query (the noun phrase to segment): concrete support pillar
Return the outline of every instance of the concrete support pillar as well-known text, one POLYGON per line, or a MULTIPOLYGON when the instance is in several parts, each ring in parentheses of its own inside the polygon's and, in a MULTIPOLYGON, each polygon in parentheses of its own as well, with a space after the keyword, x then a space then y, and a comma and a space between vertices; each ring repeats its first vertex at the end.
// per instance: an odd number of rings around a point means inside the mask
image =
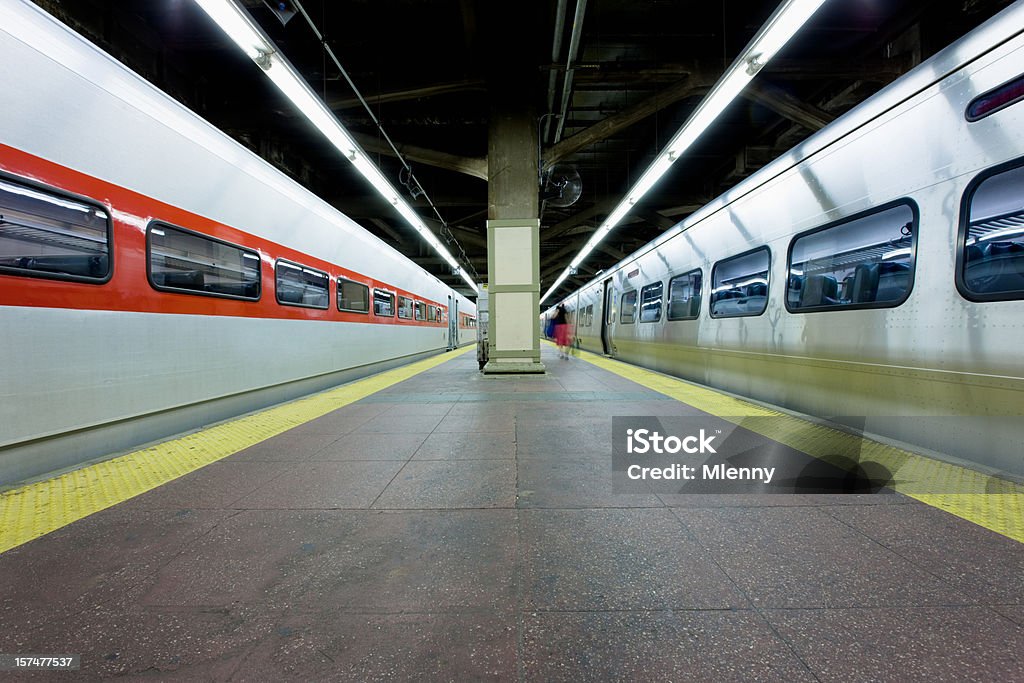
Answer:
POLYGON ((488 83, 490 110, 488 153, 488 291, 490 311, 489 336, 489 360, 484 369, 485 373, 534 373, 545 372, 540 360, 539 296, 540 292, 539 254, 538 126, 533 104, 538 81, 537 56, 535 38, 539 3, 487 3, 489 64, 488 83))
MULTIPOLYGON (((492 103, 488 152, 489 209, 487 227, 488 251, 488 288, 490 303, 489 360, 484 369, 485 374, 502 373, 542 373, 546 368, 540 363, 539 326, 539 248, 537 122, 531 107, 524 101, 514 102, 505 97, 496 97, 492 103)), ((525 101, 524 92, 518 94, 525 101)))

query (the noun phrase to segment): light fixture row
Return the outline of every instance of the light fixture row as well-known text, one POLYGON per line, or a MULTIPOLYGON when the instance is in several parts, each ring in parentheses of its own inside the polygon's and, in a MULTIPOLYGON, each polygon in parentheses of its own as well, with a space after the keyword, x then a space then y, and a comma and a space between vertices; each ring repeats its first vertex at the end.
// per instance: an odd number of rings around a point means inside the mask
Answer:
POLYGON ((401 215, 420 235, 462 278, 473 291, 479 293, 477 284, 370 159, 333 113, 311 89, 291 63, 277 50, 272 42, 254 22, 245 10, 232 0, 194 0, 242 51, 259 66, 275 85, 314 126, 351 162, 353 166, 388 203, 392 204, 401 215))
POLYGON ((540 300, 542 304, 586 258, 593 250, 632 209, 671 167, 738 96, 757 74, 797 32, 823 4, 825 0, 785 0, 763 26, 665 147, 563 271, 540 300))

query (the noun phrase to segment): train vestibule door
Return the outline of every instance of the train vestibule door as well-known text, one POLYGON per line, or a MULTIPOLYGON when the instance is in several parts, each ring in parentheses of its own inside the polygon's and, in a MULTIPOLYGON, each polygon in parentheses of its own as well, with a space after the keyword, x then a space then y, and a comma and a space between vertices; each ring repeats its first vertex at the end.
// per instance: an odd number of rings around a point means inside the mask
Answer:
POLYGON ((612 286, 612 279, 610 278, 604 281, 602 300, 603 304, 603 308, 601 318, 601 338, 605 355, 613 355, 614 347, 611 337, 611 330, 610 326, 614 319, 614 289, 612 286))

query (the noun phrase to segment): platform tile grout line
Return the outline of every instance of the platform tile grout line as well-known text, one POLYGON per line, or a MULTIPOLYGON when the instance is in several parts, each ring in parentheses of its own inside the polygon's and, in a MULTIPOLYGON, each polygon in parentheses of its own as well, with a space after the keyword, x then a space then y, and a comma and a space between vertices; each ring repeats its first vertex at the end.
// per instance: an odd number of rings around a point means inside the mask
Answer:
POLYGON ((475 347, 468 346, 463 349, 437 355, 219 424, 130 453, 0 493, 0 554, 95 513, 137 496, 277 435, 341 408, 465 354, 475 347))
POLYGON ((895 483, 889 487, 918 501, 1024 543, 1024 487, 1014 482, 941 461, 773 410, 685 380, 581 350, 576 358, 740 426, 812 456, 826 461, 836 456, 877 463, 891 471, 895 483), (743 419, 771 416, 771 421, 743 419), (929 493, 938 490, 947 493, 929 493))

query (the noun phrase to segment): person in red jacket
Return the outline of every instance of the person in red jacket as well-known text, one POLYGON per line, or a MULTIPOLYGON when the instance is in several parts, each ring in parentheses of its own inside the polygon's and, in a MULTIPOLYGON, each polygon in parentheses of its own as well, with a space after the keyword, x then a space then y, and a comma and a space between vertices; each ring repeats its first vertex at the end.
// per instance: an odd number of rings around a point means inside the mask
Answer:
POLYGON ((569 328, 567 312, 563 304, 559 304, 557 308, 553 319, 555 330, 555 339, 558 349, 560 358, 568 359, 569 348, 570 344, 569 337, 569 328))

